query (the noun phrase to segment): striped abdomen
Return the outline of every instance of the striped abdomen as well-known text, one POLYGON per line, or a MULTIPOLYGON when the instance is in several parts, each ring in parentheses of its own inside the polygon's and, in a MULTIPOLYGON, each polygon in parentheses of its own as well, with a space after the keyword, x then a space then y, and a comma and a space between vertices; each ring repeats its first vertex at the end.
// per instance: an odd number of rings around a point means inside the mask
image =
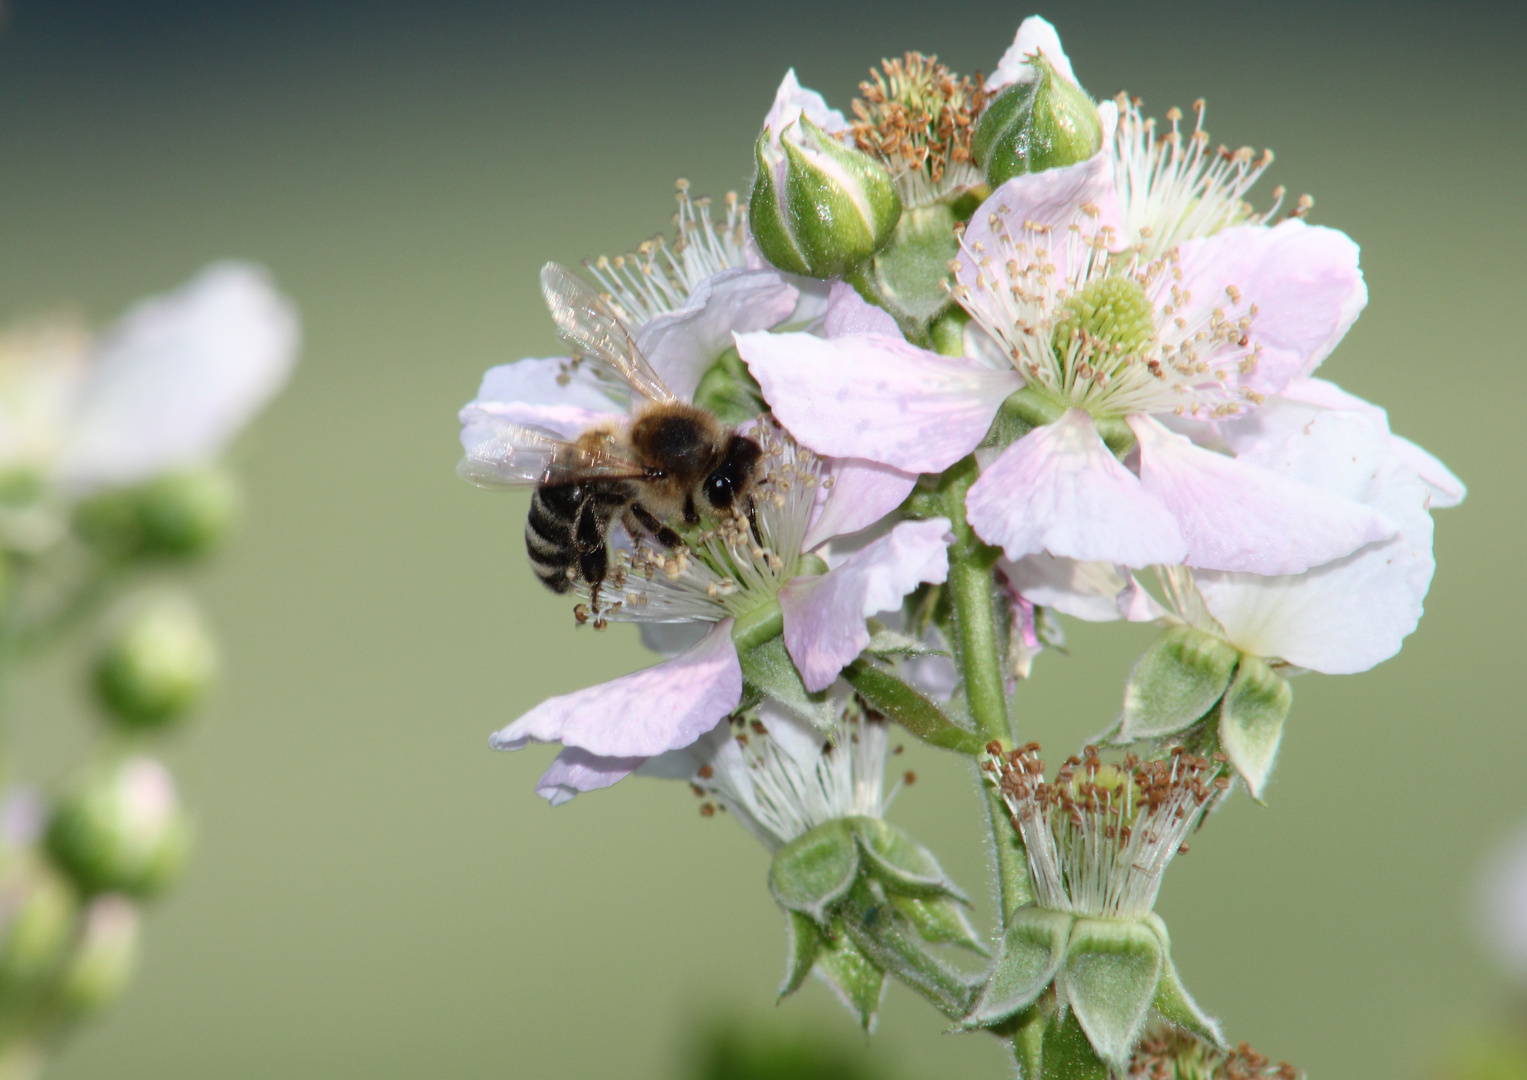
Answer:
POLYGON ((612 520, 635 496, 627 485, 619 481, 539 486, 533 495, 525 531, 527 551, 534 571, 547 587, 558 593, 566 593, 578 579, 594 587, 603 581, 607 568, 605 538, 612 520))

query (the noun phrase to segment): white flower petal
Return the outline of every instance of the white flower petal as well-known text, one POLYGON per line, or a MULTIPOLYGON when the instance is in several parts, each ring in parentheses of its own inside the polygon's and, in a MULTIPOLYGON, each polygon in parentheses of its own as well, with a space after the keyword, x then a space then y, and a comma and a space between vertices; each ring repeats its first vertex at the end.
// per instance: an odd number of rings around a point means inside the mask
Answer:
POLYGON ((493 749, 516 750, 531 742, 555 742, 584 749, 595 755, 617 757, 650 756, 690 744, 736 706, 741 696, 742 674, 728 619, 718 623, 697 645, 676 658, 596 686, 546 700, 491 737, 493 749))
POLYGON ((1430 494, 1430 506, 1435 509, 1455 507, 1462 502, 1467 492, 1466 485, 1438 459, 1423 448, 1402 436, 1390 435, 1390 446, 1419 476, 1427 486, 1430 494))
MULTIPOLYGON (((1279 393, 1290 380, 1310 374, 1335 347, 1367 304, 1367 291, 1359 265, 1359 246, 1338 230, 1287 220, 1271 228, 1256 225, 1234 226, 1207 237, 1182 242, 1172 284, 1192 297, 1178 306, 1174 317, 1183 319, 1190 330, 1209 321, 1210 311, 1219 308, 1233 321, 1254 306, 1258 309, 1246 336, 1263 350, 1254 368, 1243 372, 1231 366, 1225 382, 1268 396, 1279 393), (1232 300, 1226 289, 1237 289, 1240 300, 1232 300)), ((1171 323, 1167 323, 1162 341, 1176 345, 1171 323)))
POLYGON ((1058 74, 1074 84, 1078 83, 1069 60, 1062 47, 1058 32, 1049 21, 1038 15, 1030 15, 1021 23, 1012 44, 1005 52, 992 75, 985 83, 987 91, 995 91, 1014 84, 1032 82, 1034 78, 1033 70, 1025 61, 1035 53, 1042 51, 1046 59, 1058 74))
POLYGON ((730 269, 698 283, 680 310, 655 316, 637 334, 637 343, 669 389, 681 399, 691 400, 701 379, 722 353, 733 346, 732 333, 769 329, 791 315, 800 294, 774 270, 730 269))
POLYGON ((485 373, 476 398, 462 409, 458 416, 463 426, 460 437, 464 449, 471 450, 507 422, 545 429, 570 440, 592 427, 624 419, 630 402, 616 400, 587 363, 573 367, 567 357, 546 358, 530 358, 493 367, 485 373))
POLYGON ((878 612, 899 608, 904 597, 922 583, 942 583, 948 575, 949 520, 942 518, 902 523, 825 575, 793 580, 781 589, 778 599, 784 614, 784 641, 809 691, 824 690, 871 641, 865 620, 878 612))
POLYGON ((1085 561, 1102 561, 1135 567, 1180 563, 1187 550, 1175 519, 1158 499, 1144 491, 1138 479, 1118 462, 1100 438, 1089 415, 1073 408, 1056 422, 1036 428, 1007 448, 971 487, 966 502, 969 523, 986 542, 1002 547, 1011 560, 1041 551, 1085 561))
POLYGON ((832 485, 826 489, 823 502, 802 543, 802 549, 808 551, 836 536, 852 534, 875 524, 902 504, 915 486, 916 476, 879 463, 850 458, 832 460, 828 474, 832 485))
POLYGON ((781 132, 803 114, 814 124, 830 134, 846 131, 850 126, 840 111, 828 107, 823 97, 817 92, 801 87, 793 68, 787 71, 778 89, 774 102, 766 116, 763 127, 769 131, 773 142, 778 143, 781 132))
POLYGON ((737 334, 737 346, 775 415, 799 442, 824 456, 869 459, 912 473, 940 472, 972 451, 981 442, 1003 400, 1022 385, 1017 373, 994 371, 962 358, 943 357, 888 336, 868 334, 826 340, 805 334, 737 334))
POLYGON ((834 281, 831 286, 830 298, 823 322, 823 334, 830 339, 853 334, 876 334, 897 339, 903 336, 894 318, 887 311, 864 300, 853 286, 844 281, 834 281))
POLYGON ((1417 624, 1433 571, 1431 519, 1426 509, 1428 489, 1390 446, 1386 435, 1358 414, 1331 412, 1315 418, 1278 449, 1267 448, 1254 455, 1256 464, 1370 505, 1399 526, 1400 536, 1301 575, 1273 577, 1206 571, 1195 572, 1195 582, 1208 610, 1222 624, 1231 643, 1247 652, 1330 674, 1346 674, 1365 670, 1394 654, 1417 624))
POLYGON ((1121 617, 1118 598, 1129 586, 1129 580, 1114 564, 1105 562, 1083 562, 1067 558, 1059 558, 1042 552, 1013 561, 999 563, 1014 590, 1030 602, 1087 621, 1115 621, 1121 617))
POLYGON ((1488 948, 1496 963, 1519 980, 1527 980, 1527 829, 1520 829, 1495 852, 1490 860, 1479 891, 1479 939, 1488 948))
POLYGON ((299 332, 297 313, 262 270, 244 263, 214 263, 177 291, 140 303, 103 336, 83 387, 73 433, 57 468, 63 482, 83 487, 137 482, 166 470, 201 463, 216 457, 286 382, 297 355, 299 332))
POLYGON ((535 790, 553 806, 565 804, 578 794, 611 786, 632 773, 648 759, 641 757, 602 757, 578 748, 563 748, 538 781, 535 790))
POLYGON ((1159 498, 1176 517, 1188 549, 1185 563, 1196 568, 1234 570, 1266 575, 1298 573, 1349 554, 1366 544, 1395 536, 1397 527, 1371 508, 1339 495, 1295 481, 1253 464, 1203 449, 1148 417, 1132 417, 1128 420, 1140 443, 1140 481, 1145 490, 1159 498))

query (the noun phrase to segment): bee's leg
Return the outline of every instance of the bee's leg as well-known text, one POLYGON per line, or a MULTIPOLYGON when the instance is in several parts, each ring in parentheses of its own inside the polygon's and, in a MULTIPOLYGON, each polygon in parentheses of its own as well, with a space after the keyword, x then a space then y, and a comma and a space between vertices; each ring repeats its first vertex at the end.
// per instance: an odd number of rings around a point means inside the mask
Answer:
POLYGON ((757 518, 757 507, 754 499, 750 496, 747 500, 747 509, 746 513, 754 540, 761 548, 764 544, 757 518))
POLYGON ((686 495, 683 507, 683 517, 686 524, 691 526, 700 524, 700 518, 695 505, 692 493, 686 495))
POLYGON ((646 508, 639 503, 633 502, 630 506, 630 511, 635 520, 659 542, 669 549, 677 548, 683 544, 682 538, 672 529, 665 525, 646 508))

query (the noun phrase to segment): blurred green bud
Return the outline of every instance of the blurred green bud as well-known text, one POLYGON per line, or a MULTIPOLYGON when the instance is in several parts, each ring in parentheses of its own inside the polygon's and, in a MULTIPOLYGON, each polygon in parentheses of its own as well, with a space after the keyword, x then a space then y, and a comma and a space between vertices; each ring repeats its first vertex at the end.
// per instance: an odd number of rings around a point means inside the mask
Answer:
POLYGON ((1218 637, 1186 626, 1177 626, 1164 631, 1137 661, 1125 690, 1122 724, 1118 738, 1121 743, 1169 736, 1191 725, 1210 711, 1229 685, 1239 659, 1239 651, 1218 637))
POLYGON ((54 861, 87 896, 116 891, 143 899, 162 891, 180 871, 189 845, 190 829, 182 814, 173 778, 162 763, 141 755, 91 769, 56 805, 45 834, 45 847, 54 861))
POLYGON ((127 897, 117 894, 105 894, 90 901, 81 914, 79 935, 56 991, 59 1003, 68 1014, 77 1017, 97 1012, 117 998, 131 977, 136 963, 139 942, 140 916, 137 905, 127 897))
POLYGON ((749 223, 761 252, 770 263, 784 271, 825 279, 842 275, 846 269, 866 260, 888 242, 902 213, 902 203, 888 171, 871 157, 836 140, 802 115, 776 135, 766 129, 755 144, 758 170, 750 200, 749 223))
POLYGON ((713 413, 725 423, 739 425, 755 419, 768 410, 758 383, 752 376, 735 347, 727 348, 712 366, 701 378, 694 395, 694 405, 713 413))
POLYGON ((53 972, 61 961, 69 943, 77 905, 75 893, 64 878, 30 851, 17 850, 7 854, 5 865, 0 871, 0 991, 12 992, 33 987, 53 972))
POLYGON ((99 701, 118 725, 132 730, 162 727, 182 718, 205 697, 217 673, 216 648, 195 606, 183 598, 166 597, 140 607, 104 649, 95 664, 95 685, 99 701))
POLYGON ((984 168, 988 182, 994 188, 1015 176, 1075 164, 1090 158, 1102 148, 1102 130, 1095 104, 1079 86, 1058 74, 1041 52, 1028 61, 1034 77, 1006 88, 985 108, 970 146, 975 161, 984 168))
POLYGON ((1262 658, 1242 657, 1233 682, 1221 701, 1219 731, 1221 748, 1244 781, 1252 797, 1259 800, 1274 763, 1284 723, 1291 708, 1293 690, 1287 680, 1276 672, 1262 658))
POLYGON ((82 502, 75 510, 75 532, 99 550, 119 558, 159 558, 182 559, 200 557, 219 546, 230 533, 239 513, 239 495, 236 483, 228 473, 216 465, 167 474, 137 487, 104 491, 82 502))

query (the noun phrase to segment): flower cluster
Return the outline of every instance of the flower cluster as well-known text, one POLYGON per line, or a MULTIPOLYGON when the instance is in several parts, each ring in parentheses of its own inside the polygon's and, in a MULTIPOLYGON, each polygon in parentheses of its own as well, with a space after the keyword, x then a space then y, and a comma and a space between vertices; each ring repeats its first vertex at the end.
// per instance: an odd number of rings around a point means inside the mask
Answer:
POLYGON ((1391 431, 1384 411, 1317 376, 1368 300, 1356 242, 1308 219, 1311 199, 1249 201, 1273 154, 1211 146, 1200 101, 1191 132, 1173 108, 1163 129, 1128 95, 1097 103, 1083 89, 1052 25, 1029 17, 987 79, 911 51, 871 72, 848 119, 788 71, 760 126, 751 196, 727 195, 723 220, 681 180, 675 236, 586 264, 586 279, 548 265, 542 288, 570 355, 496 366, 462 413, 463 477, 485 486, 534 488, 525 541, 534 572, 594 629, 635 621, 661 660, 643 671, 547 700, 493 734, 494 748, 562 747, 536 789, 554 805, 636 773, 689 780, 709 817, 728 810, 772 852, 771 887, 792 928, 787 992, 814 970, 869 1024, 886 976, 904 980, 956 1022, 1010 1037, 1024 1075, 1155 1074, 1169 1056, 1209 1075, 1270 1075, 1261 1059, 1231 1051, 1178 980, 1154 902, 1167 865, 1237 781, 1263 797, 1299 672, 1357 673, 1394 654, 1417 623, 1432 571, 1432 509, 1461 502, 1465 487, 1433 456, 1391 431), (882 819, 887 724, 978 763, 992 826, 1002 908, 994 960, 978 978, 926 951, 936 943, 985 948, 969 930, 960 893, 927 851, 882 819), (1165 631, 1136 664, 1104 743, 1139 748, 1112 766, 1090 745, 1047 783, 1032 745, 1017 749, 1006 702, 1044 648, 1062 643, 1055 616, 1156 622, 1165 631), (1144 1033, 1158 1022, 1195 1032, 1198 1057, 1144 1033))

